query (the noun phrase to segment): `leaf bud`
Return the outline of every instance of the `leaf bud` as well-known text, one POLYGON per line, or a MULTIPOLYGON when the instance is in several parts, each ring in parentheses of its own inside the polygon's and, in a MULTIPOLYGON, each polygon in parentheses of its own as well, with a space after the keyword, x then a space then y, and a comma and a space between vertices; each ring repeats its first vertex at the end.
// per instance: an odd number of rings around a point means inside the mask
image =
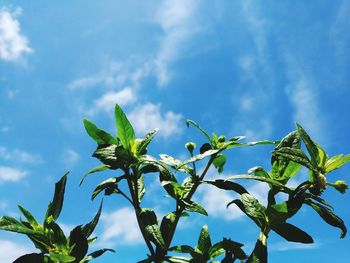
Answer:
POLYGON ((185 144, 185 148, 192 154, 194 149, 196 148, 196 144, 192 142, 189 142, 185 144))

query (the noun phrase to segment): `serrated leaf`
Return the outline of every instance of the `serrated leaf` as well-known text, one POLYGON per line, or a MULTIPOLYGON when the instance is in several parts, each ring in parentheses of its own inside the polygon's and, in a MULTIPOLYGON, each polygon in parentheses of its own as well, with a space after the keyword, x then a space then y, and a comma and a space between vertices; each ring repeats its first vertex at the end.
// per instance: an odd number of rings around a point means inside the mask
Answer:
POLYGON ((103 130, 100 129, 94 124, 88 120, 86 119, 83 120, 84 126, 85 128, 90 137, 95 140, 98 145, 103 145, 118 144, 118 141, 111 135, 103 130))
POLYGON ((293 242, 305 243, 306 244, 313 243, 313 240, 311 236, 302 230, 295 226, 291 224, 287 223, 283 223, 279 224, 275 224, 271 226, 272 230, 273 230, 288 241, 293 242))
POLYGON ((87 176, 94 173, 103 171, 108 170, 112 167, 111 166, 103 164, 101 165, 96 167, 92 169, 87 173, 84 175, 80 181, 79 186, 81 185, 87 176))
POLYGON ((119 105, 115 105, 115 114, 116 124, 118 132, 118 137, 120 141, 124 148, 125 149, 130 151, 131 147, 135 140, 135 133, 133 128, 126 116, 125 114, 119 105))
POLYGON ((68 171, 55 185, 55 190, 53 200, 49 205, 46 213, 45 220, 46 221, 51 215, 55 221, 59 216, 61 212, 63 206, 64 196, 67 178, 67 176, 69 173, 68 171))
POLYGON ((306 200, 305 203, 313 208, 320 216, 324 221, 330 225, 341 229, 341 234, 340 238, 344 238, 346 236, 347 230, 343 220, 338 216, 334 214, 331 210, 324 206, 313 202, 310 200, 306 200))

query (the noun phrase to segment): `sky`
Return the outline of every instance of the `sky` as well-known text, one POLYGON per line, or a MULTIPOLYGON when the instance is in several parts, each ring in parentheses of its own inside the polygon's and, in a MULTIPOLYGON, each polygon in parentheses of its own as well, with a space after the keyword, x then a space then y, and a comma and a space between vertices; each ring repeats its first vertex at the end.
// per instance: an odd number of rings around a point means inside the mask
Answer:
MULTIPOLYGON (((160 131, 150 147, 149 153, 155 156, 165 153, 184 160, 188 157, 183 145, 188 141, 203 143, 205 138, 193 129, 187 129, 185 119, 193 119, 210 132, 229 136, 246 135, 248 140, 278 140, 294 129, 297 121, 330 155, 350 153, 348 108, 350 96, 350 2, 345 0, 323 1, 201 1, 197 0, 101 1, 10 1, 0 0, 0 215, 20 216, 17 207, 19 203, 42 221, 48 204, 52 197, 55 183, 66 171, 70 171, 64 207, 59 222, 68 233, 74 226, 89 222, 97 211, 101 197, 89 200, 95 185, 112 175, 108 172, 90 176, 79 188, 79 179, 99 162, 90 157, 96 146, 86 133, 82 123, 83 118, 87 118, 112 134, 116 134, 113 110, 116 102, 123 108, 134 127, 138 138, 157 127, 160 131)), ((224 236, 245 244, 246 253, 250 253, 258 234, 256 226, 234 207, 226 209, 226 204, 238 196, 202 186, 194 198, 208 210, 209 217, 193 215, 181 222, 173 243, 194 245, 202 225, 207 223, 214 243, 224 236)), ((269 262, 295 262, 296 257, 302 262, 350 262, 350 238, 339 239, 339 230, 324 223, 312 210, 304 208, 291 222, 314 236, 315 243, 311 245, 291 244, 274 234, 269 235, 269 262)), ((116 195, 105 198, 102 216, 95 233, 99 238, 94 248, 106 247, 116 249, 116 254, 105 254, 94 262, 135 262, 144 258, 147 252, 137 228, 133 212, 126 202, 116 195)), ((258 146, 248 149, 232 150, 222 177, 244 173, 251 167, 259 165, 269 171, 272 146, 258 146)), ((0 262, 11 262, 20 255, 37 251, 25 237, 0 231, 0 262)), ((145 206, 153 208, 163 216, 173 205, 159 185, 157 175, 146 178, 148 189, 145 199, 145 206)), ((329 188, 323 197, 334 205, 335 212, 350 223, 349 198, 329 188)), ((267 186, 262 183, 246 183, 247 189, 265 203, 267 186)), ((350 165, 329 175, 329 180, 348 179, 350 169, 350 165)), ((208 178, 219 178, 214 170, 210 170, 208 178)), ((304 172, 292 182, 301 182, 304 172)))

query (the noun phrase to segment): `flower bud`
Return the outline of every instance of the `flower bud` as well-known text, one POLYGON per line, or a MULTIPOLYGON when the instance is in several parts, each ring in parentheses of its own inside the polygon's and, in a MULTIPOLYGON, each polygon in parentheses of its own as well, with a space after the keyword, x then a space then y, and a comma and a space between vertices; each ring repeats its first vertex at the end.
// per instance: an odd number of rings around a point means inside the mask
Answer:
POLYGON ((192 155, 194 148, 195 150, 196 144, 192 142, 189 142, 185 144, 185 147, 192 155))
POLYGON ((334 183, 330 185, 332 186, 338 191, 341 193, 345 193, 348 188, 348 186, 345 181, 341 180, 338 180, 334 183))

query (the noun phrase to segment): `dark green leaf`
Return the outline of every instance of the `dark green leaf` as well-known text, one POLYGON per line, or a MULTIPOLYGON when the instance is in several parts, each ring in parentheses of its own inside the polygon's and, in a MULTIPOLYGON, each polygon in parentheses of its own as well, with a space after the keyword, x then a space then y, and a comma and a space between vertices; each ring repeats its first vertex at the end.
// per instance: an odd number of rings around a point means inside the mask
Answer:
POLYGON ((254 249, 252 253, 249 257, 246 263, 267 263, 268 255, 266 243, 266 239, 265 241, 263 240, 267 238, 266 237, 262 237, 261 238, 262 234, 257 241, 255 245, 254 249))
POLYGON ((115 114, 116 124, 118 132, 118 137, 123 146, 125 150, 131 150, 131 147, 135 140, 135 133, 133 128, 122 109, 121 109, 119 105, 115 105, 115 114))
POLYGON ((81 226, 77 226, 70 232, 69 241, 69 246, 72 247, 73 247, 72 252, 69 254, 72 256, 79 262, 80 260, 84 258, 88 250, 88 244, 87 239, 84 234, 82 229, 81 226))
POLYGON ((205 255, 206 254, 210 255, 209 254, 209 249, 210 249, 212 245, 210 236, 207 225, 204 225, 202 228, 199 236, 197 248, 205 255))
POLYGON ((154 130, 150 132, 146 135, 145 139, 144 139, 138 144, 136 149, 137 155, 137 156, 146 154, 147 152, 147 147, 152 140, 154 138, 158 131, 158 129, 154 129, 154 130))
POLYGON ((39 224, 36 220, 31 213, 21 206, 19 204, 18 207, 19 209, 26 218, 33 229, 36 229, 39 225, 39 224))
POLYGON ((291 161, 298 163, 314 171, 317 171, 317 168, 312 165, 314 164, 312 164, 304 153, 304 152, 298 149, 286 147, 273 151, 273 155, 278 156, 280 156, 286 158, 291 161))
POLYGON ((102 171, 109 170, 111 167, 108 165, 103 164, 101 165, 96 167, 92 169, 87 173, 84 175, 80 181, 79 185, 81 185, 87 176, 93 173, 99 172, 102 171))
POLYGON ((20 257, 16 259, 13 263, 42 263, 44 262, 44 258, 43 254, 33 253, 31 254, 27 254, 20 257))
POLYGON ((169 257, 166 257, 166 261, 170 263, 187 263, 191 262, 191 259, 183 257, 173 256, 169 257))
POLYGON ((166 244, 168 244, 170 241, 170 232, 172 229, 174 223, 176 219, 176 215, 175 212, 170 212, 172 213, 169 213, 165 216, 163 218, 160 227, 161 233, 166 244))
POLYGON ((102 200, 99 208, 97 213, 92 220, 92 221, 82 227, 82 232, 86 238, 90 237, 90 236, 93 232, 98 222, 102 211, 103 201, 104 200, 102 200))
POLYGON ((45 224, 45 228, 51 229, 53 233, 53 235, 51 238, 54 244, 61 245, 65 246, 67 242, 66 237, 63 231, 59 225, 54 222, 50 222, 45 224))
POLYGON ((32 229, 25 226, 21 223, 12 217, 4 216, 0 218, 0 229, 2 230, 20 233, 22 234, 39 235, 44 235, 41 232, 33 230, 32 229))
POLYGON ((116 189, 118 189, 118 184, 121 180, 126 178, 124 174, 123 176, 115 177, 110 178, 104 181, 97 185, 97 186, 94 190, 92 196, 92 200, 101 192, 106 190, 110 192, 116 189))
POLYGON ((208 214, 204 208, 200 205, 192 200, 190 201, 181 200, 181 203, 183 203, 185 207, 186 210, 192 212, 196 212, 203 215, 208 216, 208 214))
POLYGON ((181 245, 179 246, 175 246, 168 249, 171 251, 182 253, 186 253, 191 254, 195 252, 194 248, 190 247, 192 246, 185 245, 181 245))
POLYGON ((83 122, 86 130, 90 137, 95 140, 98 145, 105 145, 118 144, 118 142, 113 136, 106 132, 98 128, 92 123, 88 120, 86 119, 85 118, 83 122))
POLYGON ((150 209, 143 208, 140 213, 139 216, 146 233, 147 237, 158 247, 159 247, 163 249, 165 248, 165 243, 158 225, 156 214, 150 209))
POLYGON ((205 152, 207 151, 212 149, 212 148, 211 144, 207 143, 204 143, 200 148, 200 152, 199 150, 200 154, 206 153, 205 152))
POLYGON ((347 230, 343 220, 332 212, 331 210, 324 206, 320 204, 315 203, 310 200, 306 200, 305 203, 313 208, 321 217, 327 224, 328 222, 328 224, 341 229, 341 236, 339 237, 343 238, 346 236, 347 230))
POLYGON ((304 129, 299 124, 295 124, 297 125, 298 132, 306 147, 311 158, 311 162, 315 167, 319 167, 321 163, 321 160, 319 155, 319 151, 317 146, 304 129))
POLYGON ((104 164, 110 167, 110 169, 119 169, 124 167, 124 165, 128 165, 135 160, 134 159, 122 146, 113 145, 109 145, 111 146, 99 146, 93 154, 93 158, 94 157, 98 159, 104 164))
POLYGON ((313 240, 311 236, 302 230, 295 226, 291 224, 287 223, 282 223, 280 224, 275 224, 271 226, 272 230, 273 230, 288 241, 292 242, 307 243, 313 243, 313 240))
POLYGON ((46 213, 45 220, 46 221, 51 215, 55 221, 59 216, 62 209, 64 199, 64 195, 66 184, 68 172, 55 184, 55 191, 54 195, 53 200, 49 205, 46 213))
POLYGON ((242 186, 239 184, 229 181, 227 181, 219 179, 220 180, 210 181, 205 181, 205 183, 208 183, 213 185, 221 189, 227 190, 231 190, 236 192, 241 195, 241 194, 248 193, 246 189, 242 186))
POLYGON ((99 257, 104 254, 104 253, 108 251, 112 252, 116 252, 112 249, 108 249, 104 248, 105 249, 100 249, 91 253, 87 256, 86 260, 89 261, 92 259, 99 257))

